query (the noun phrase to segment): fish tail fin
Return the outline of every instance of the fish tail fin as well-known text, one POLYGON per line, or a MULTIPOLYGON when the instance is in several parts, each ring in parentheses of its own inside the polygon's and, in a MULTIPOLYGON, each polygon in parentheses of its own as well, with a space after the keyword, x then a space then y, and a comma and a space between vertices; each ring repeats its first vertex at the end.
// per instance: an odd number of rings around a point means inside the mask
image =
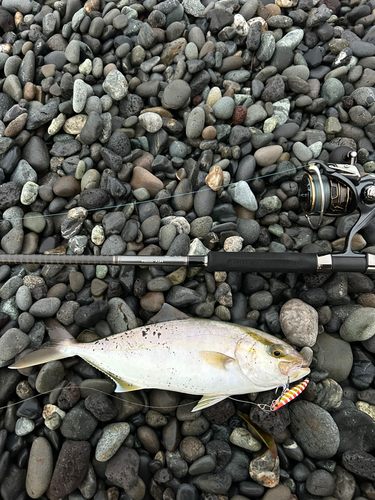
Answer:
POLYGON ((7 367, 13 369, 24 368, 66 358, 74 354, 68 354, 65 347, 74 346, 77 342, 71 334, 58 322, 54 319, 46 319, 45 323, 48 330, 51 341, 48 345, 37 351, 30 353, 23 357, 16 360, 13 364, 7 367))

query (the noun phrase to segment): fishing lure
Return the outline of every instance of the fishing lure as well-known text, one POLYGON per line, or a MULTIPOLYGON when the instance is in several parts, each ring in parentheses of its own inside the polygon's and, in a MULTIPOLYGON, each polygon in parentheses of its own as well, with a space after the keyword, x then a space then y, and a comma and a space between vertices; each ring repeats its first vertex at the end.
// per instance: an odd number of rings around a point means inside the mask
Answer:
POLYGON ((290 402, 302 393, 307 386, 310 380, 306 379, 299 384, 289 389, 283 390, 283 391, 279 398, 271 403, 270 408, 273 412, 279 409, 290 402))

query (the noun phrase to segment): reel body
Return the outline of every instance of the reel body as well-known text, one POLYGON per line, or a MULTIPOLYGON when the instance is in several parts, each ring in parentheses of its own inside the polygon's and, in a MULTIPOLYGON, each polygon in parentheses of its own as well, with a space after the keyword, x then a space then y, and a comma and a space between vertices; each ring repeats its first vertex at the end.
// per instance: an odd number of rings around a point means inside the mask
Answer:
POLYGON ((352 255, 351 245, 353 237, 359 230, 366 226, 375 215, 375 174, 361 174, 354 163, 357 156, 355 152, 346 147, 339 147, 330 154, 330 162, 326 164, 319 160, 309 163, 300 185, 299 198, 301 207, 313 229, 317 229, 321 224, 324 215, 328 216, 337 217, 348 215, 356 211, 359 213, 358 219, 346 237, 344 255, 352 255), (313 215, 319 217, 317 225, 310 219, 313 215))

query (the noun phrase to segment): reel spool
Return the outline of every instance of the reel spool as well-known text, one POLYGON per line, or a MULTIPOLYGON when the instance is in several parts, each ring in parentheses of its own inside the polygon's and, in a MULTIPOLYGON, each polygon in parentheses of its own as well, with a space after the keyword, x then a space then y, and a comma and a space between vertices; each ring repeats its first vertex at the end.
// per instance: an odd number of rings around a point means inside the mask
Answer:
POLYGON ((299 198, 300 205, 308 220, 310 227, 315 230, 320 227, 324 215, 335 217, 348 215, 358 210, 359 218, 347 236, 345 248, 347 252, 351 252, 351 241, 354 235, 375 216, 375 174, 361 174, 355 165, 356 153, 347 147, 339 147, 331 153, 328 164, 316 160, 308 165, 300 185, 299 198), (319 216, 317 224, 312 223, 311 216, 319 216))

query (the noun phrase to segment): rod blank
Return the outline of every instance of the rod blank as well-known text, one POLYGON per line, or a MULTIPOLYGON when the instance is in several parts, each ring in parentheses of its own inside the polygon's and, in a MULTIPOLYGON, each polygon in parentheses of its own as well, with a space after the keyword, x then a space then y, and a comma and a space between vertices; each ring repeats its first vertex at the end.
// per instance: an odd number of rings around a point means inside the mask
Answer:
POLYGON ((87 264, 100 265, 134 265, 139 266, 162 265, 185 266, 190 265, 191 258, 194 258, 194 266, 200 266, 205 265, 205 256, 116 256, 71 255, 51 254, 32 255, 12 254, 0 254, 0 264, 46 264, 69 265, 83 265, 87 264))

